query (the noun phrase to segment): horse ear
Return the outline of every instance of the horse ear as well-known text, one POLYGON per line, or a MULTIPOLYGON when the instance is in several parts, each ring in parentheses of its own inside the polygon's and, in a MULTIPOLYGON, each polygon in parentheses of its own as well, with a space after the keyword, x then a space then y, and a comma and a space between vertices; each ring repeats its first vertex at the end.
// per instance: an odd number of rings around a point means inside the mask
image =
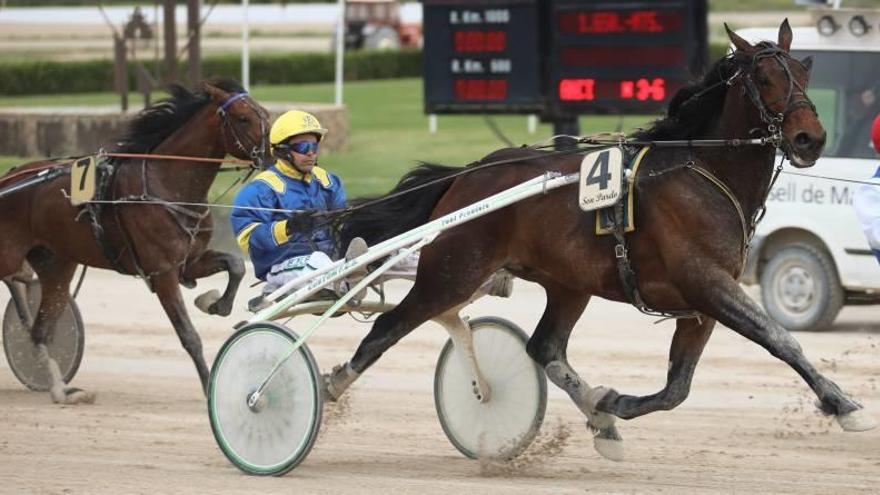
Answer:
POLYGON ((739 51, 748 52, 753 50, 753 46, 747 41, 732 31, 725 22, 724 26, 728 36, 731 42, 735 47, 739 51))
POLYGON ((216 102, 220 102, 224 101, 229 98, 230 95, 231 94, 207 82, 203 82, 203 87, 206 93, 211 96, 212 100, 216 102))
POLYGON ((778 40, 777 45, 782 49, 787 52, 791 51, 790 50, 793 34, 787 17, 782 23, 779 29, 778 40))
POLYGON ((801 62, 808 73, 810 72, 812 67, 813 61, 813 57, 811 56, 806 56, 801 62))

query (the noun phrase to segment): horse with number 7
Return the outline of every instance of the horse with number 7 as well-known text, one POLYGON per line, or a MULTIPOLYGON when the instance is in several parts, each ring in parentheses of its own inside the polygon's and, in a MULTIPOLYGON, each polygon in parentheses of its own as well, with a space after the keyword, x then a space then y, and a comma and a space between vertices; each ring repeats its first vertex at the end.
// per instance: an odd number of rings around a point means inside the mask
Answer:
MULTIPOLYGON (((566 392, 586 417, 598 451, 609 459, 622 459, 622 438, 614 422, 676 407, 687 397, 695 368, 717 321, 757 344, 793 368, 814 391, 822 412, 834 416, 845 431, 864 431, 877 425, 864 409, 810 363, 795 338, 769 317, 736 283, 743 270, 747 246, 770 187, 776 149, 781 150, 795 167, 811 167, 823 151, 826 134, 806 93, 811 60, 797 61, 788 54, 793 34, 786 19, 779 28, 778 41, 752 44, 727 29, 735 50, 714 64, 702 80, 676 93, 665 117, 632 137, 647 145, 634 180, 634 216, 638 229, 625 235, 627 241, 595 234, 596 214, 579 209, 577 187, 562 187, 513 204, 443 232, 422 251, 415 285, 399 305, 379 317, 350 360, 325 377, 325 398, 335 399, 386 351, 424 321, 457 311, 488 276, 501 268, 544 287, 548 305, 527 345, 527 353, 542 367, 551 381, 566 392), (623 394, 610 388, 590 386, 567 361, 566 349, 570 333, 592 296, 654 308, 679 317, 671 344, 666 387, 646 397, 623 394), (765 145, 738 146, 756 134, 765 145), (697 146, 697 141, 722 140, 726 145, 697 146), (619 258, 632 262, 622 270, 619 258)), ((475 171, 463 175, 460 168, 424 166, 403 179, 398 190, 424 184, 418 194, 396 194, 384 203, 345 213, 342 244, 361 236, 372 245, 545 173, 576 174, 584 155, 574 153, 564 156, 530 148, 498 150, 474 164, 475 171), (478 164, 505 161, 506 166, 480 169, 478 164), (456 173, 454 180, 438 181, 456 173)))
MULTIPOLYGON (((203 204, 226 154, 260 165, 268 160, 267 131, 269 114, 234 81, 219 79, 206 82, 195 92, 179 86, 171 86, 171 97, 143 110, 131 123, 123 141, 112 151, 133 156, 109 159, 51 160, 24 164, 0 179, 0 230, 0 276, 13 288, 12 278, 27 262, 36 273, 42 293, 36 318, 22 316, 24 331, 30 330, 30 344, 24 337, 20 351, 12 354, 24 366, 45 372, 52 401, 65 404, 93 401, 93 395, 67 385, 71 373, 50 353, 56 322, 70 306, 69 286, 77 264, 117 270, 125 274, 141 276, 158 298, 195 366, 206 390, 209 371, 203 355, 201 341, 189 318, 178 286, 195 286, 196 280, 225 270, 230 280, 222 297, 208 291, 198 305, 211 314, 228 315, 246 267, 238 256, 207 249, 213 228, 209 208, 203 204), (77 194, 94 186, 97 196, 77 202, 77 194)), ((25 382, 30 388, 44 388, 25 382)))

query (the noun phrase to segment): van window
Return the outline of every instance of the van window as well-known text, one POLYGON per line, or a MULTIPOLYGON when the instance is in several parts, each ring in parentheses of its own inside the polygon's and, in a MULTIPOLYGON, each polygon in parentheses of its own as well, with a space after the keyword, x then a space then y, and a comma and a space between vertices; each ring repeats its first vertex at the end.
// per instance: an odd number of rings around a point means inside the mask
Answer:
POLYGON ((880 52, 809 51, 803 50, 793 50, 791 55, 798 59, 808 56, 814 57, 808 93, 816 106, 822 123, 828 134, 825 155, 833 157, 860 158, 876 158, 876 153, 871 145, 870 128, 873 121, 880 112, 880 79, 876 69, 880 64, 880 52))

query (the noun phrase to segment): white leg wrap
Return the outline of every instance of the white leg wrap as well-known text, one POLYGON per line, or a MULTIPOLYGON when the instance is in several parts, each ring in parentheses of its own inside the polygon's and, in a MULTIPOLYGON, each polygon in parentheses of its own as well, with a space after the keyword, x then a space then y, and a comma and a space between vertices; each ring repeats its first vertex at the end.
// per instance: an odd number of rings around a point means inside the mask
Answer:
POLYGON ((335 366, 330 374, 324 375, 325 391, 325 398, 335 402, 338 400, 345 391, 353 382, 359 378, 360 374, 351 368, 350 362, 343 365, 339 365, 335 366))
POLYGON ((446 329, 454 343, 454 351, 459 354, 460 358, 464 359, 471 371, 471 379, 475 398, 481 402, 488 402, 491 398, 491 389, 481 372, 477 361, 473 344, 473 333, 466 321, 458 314, 459 308, 455 308, 433 319, 446 329))
POLYGON ((50 392, 53 402, 58 403, 64 403, 66 400, 65 387, 59 367, 56 361, 50 357, 46 344, 37 344, 37 350, 38 360, 45 365, 51 382, 50 388, 50 392))

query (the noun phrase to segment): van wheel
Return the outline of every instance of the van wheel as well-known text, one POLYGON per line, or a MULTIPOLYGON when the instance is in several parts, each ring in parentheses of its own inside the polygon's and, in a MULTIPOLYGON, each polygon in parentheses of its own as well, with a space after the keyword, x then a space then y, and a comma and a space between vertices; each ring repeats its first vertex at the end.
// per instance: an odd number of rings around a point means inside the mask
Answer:
POLYGON ((760 282, 763 305, 770 316, 789 331, 818 331, 830 329, 844 302, 844 292, 840 284, 833 262, 827 254, 811 245, 797 244, 782 249, 773 256, 762 271, 760 282))

